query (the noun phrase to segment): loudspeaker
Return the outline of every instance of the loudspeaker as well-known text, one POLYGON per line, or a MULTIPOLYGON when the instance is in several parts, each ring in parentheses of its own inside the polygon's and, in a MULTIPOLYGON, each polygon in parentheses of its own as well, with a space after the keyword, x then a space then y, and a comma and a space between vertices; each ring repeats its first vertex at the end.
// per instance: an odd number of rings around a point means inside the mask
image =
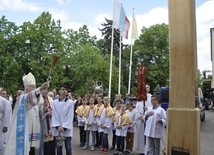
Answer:
POLYGON ((102 82, 101 81, 97 81, 96 84, 96 86, 100 86, 101 87, 102 86, 102 82))

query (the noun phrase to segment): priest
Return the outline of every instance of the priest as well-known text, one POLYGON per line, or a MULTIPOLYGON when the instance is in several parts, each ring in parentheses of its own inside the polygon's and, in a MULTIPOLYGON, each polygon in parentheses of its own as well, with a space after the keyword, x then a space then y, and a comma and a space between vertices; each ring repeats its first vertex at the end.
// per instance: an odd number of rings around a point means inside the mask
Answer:
POLYGON ((37 88, 36 87, 36 82, 35 78, 32 73, 28 73, 27 75, 23 77, 23 81, 25 89, 25 93, 19 96, 15 105, 12 118, 12 122, 10 128, 7 144, 5 151, 5 155, 18 155, 16 154, 28 155, 30 150, 29 132, 28 119, 28 111, 38 104, 40 91, 48 88, 48 82, 45 82, 41 87, 37 88))

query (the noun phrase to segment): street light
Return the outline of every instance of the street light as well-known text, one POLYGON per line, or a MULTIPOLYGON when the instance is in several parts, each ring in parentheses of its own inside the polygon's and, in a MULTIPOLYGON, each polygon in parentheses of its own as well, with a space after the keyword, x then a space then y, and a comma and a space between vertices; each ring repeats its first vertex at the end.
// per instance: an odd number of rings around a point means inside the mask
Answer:
MULTIPOLYGON (((29 50, 27 48, 27 75, 29 72, 29 50)), ((31 41, 28 39, 26 40, 25 41, 26 46, 31 46, 31 41)))
POLYGON ((32 44, 31 43, 29 39, 27 39, 26 41, 25 39, 25 44, 28 45, 32 44))

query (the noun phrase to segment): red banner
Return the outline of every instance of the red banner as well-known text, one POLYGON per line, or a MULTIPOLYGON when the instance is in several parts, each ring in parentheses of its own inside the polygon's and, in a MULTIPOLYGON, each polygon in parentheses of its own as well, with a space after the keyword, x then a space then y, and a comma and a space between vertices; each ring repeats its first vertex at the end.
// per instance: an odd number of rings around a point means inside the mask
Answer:
POLYGON ((146 83, 146 68, 142 63, 138 68, 138 78, 137 89, 137 93, 136 100, 139 101, 146 101, 147 99, 146 83))

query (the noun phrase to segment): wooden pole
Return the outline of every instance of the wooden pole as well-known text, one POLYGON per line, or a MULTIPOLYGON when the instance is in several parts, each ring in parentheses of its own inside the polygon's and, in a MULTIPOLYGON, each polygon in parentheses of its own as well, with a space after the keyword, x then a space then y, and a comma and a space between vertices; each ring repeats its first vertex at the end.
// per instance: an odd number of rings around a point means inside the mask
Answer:
POLYGON ((197 62, 196 39, 196 28, 195 5, 195 0, 169 0, 169 39, 170 61, 170 91, 169 108, 167 112, 168 117, 167 136, 168 134, 167 149, 167 155, 200 155, 200 113, 199 109, 195 107, 196 92, 198 91, 197 80, 197 62))

